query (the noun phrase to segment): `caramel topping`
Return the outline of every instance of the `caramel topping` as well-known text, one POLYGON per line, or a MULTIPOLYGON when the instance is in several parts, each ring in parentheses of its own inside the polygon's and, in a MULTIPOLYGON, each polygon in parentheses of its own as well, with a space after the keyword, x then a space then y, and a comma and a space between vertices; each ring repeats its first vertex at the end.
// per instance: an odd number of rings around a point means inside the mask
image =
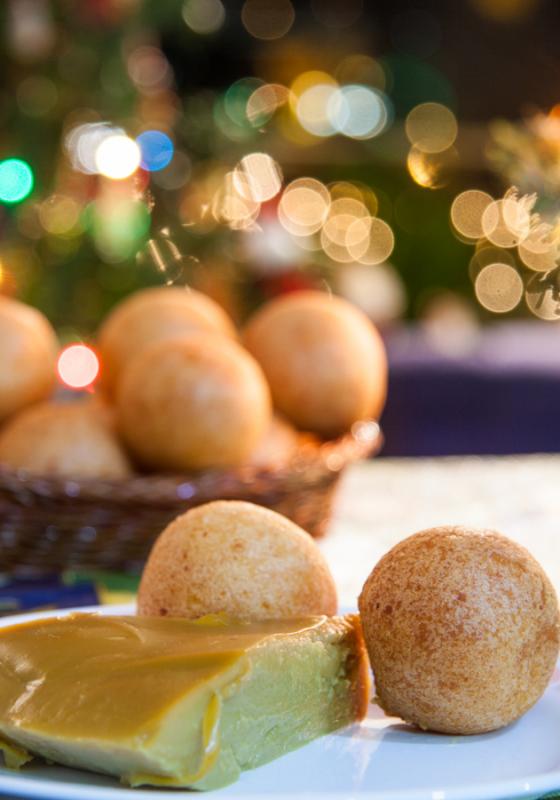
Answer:
POLYGON ((294 634, 321 625, 323 617, 242 624, 214 617, 193 622, 181 619, 137 617, 117 617, 83 614, 32 622, 0 629, 0 719, 12 726, 33 728, 38 733, 86 739, 93 728, 97 737, 113 741, 133 737, 147 742, 157 730, 159 721, 178 702, 207 690, 210 704, 205 720, 204 743, 205 754, 209 759, 216 747, 213 735, 219 715, 220 690, 243 679, 249 668, 246 652, 270 636, 294 634))

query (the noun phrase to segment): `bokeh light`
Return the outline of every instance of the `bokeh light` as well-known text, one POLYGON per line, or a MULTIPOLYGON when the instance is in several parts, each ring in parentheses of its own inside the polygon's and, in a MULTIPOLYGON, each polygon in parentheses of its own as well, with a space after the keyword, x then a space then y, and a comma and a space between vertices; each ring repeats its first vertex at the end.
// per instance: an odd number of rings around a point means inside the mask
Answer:
MULTIPOLYGON (((331 259, 340 263, 349 263, 355 260, 348 246, 348 236, 351 226, 358 220, 368 217, 368 211, 362 200, 349 196, 339 196, 332 200, 327 218, 322 228, 320 237, 323 250, 331 259)), ((367 229, 364 235, 367 237, 367 229)), ((353 242, 355 237, 351 237, 353 242)))
POLYGON ((495 263, 504 263, 514 267, 516 263, 512 250, 497 247, 485 239, 481 239, 477 245, 476 250, 469 263, 468 269, 470 278, 474 282, 480 271, 486 266, 495 263))
POLYGON ((361 216, 367 216, 367 210, 360 202, 351 198, 341 198, 332 202, 327 220, 325 222, 321 231, 321 245, 324 251, 331 259, 340 263, 349 263, 355 260, 347 245, 348 232, 353 223, 361 216))
POLYGON ((540 319, 548 321, 560 321, 560 288, 558 284, 558 272, 546 274, 536 274, 528 281, 525 293, 525 301, 528 308, 532 314, 540 319))
POLYGON ((126 64, 129 77, 138 89, 144 94, 150 95, 171 87, 173 77, 171 68, 165 56, 159 48, 149 45, 142 45, 132 50, 128 57, 126 64))
POLYGON ((293 181, 285 188, 278 206, 278 217, 280 222, 287 231, 293 235, 300 237, 312 235, 320 230, 327 217, 331 203, 331 198, 328 190, 320 181, 310 178, 301 178, 293 181))
POLYGON ((260 127, 270 119, 277 109, 284 105, 288 101, 289 93, 288 88, 280 84, 266 84, 256 88, 252 93, 247 101, 245 110, 247 118, 254 127, 260 127))
POLYGON ((248 32, 255 38, 268 41, 282 38, 291 28, 295 19, 295 12, 293 4, 288 0, 245 0, 241 13, 242 22, 248 32))
POLYGON ((363 264, 372 265, 380 264, 388 259, 394 249, 395 239, 392 229, 385 221, 375 217, 367 217, 354 222, 348 230, 347 243, 348 250, 353 259, 363 264))
POLYGON ((223 105, 225 113, 234 124, 238 126, 246 127, 249 120, 247 112, 247 108, 249 100, 256 90, 263 87, 262 81, 257 78, 250 77, 248 78, 243 78, 235 82, 227 89, 223 98, 223 105))
POLYGON ((67 235, 77 231, 81 210, 79 203, 73 198, 69 196, 58 194, 54 194, 48 198, 39 205, 38 212, 39 219, 43 228, 49 233, 55 235, 67 235))
POLYGON ((150 212, 145 202, 133 199, 127 196, 112 193, 101 197, 89 204, 82 215, 82 222, 93 237, 96 248, 103 259, 108 262, 116 263, 135 256, 146 240, 151 224, 150 212))
POLYGON ((347 299, 363 311, 377 324, 383 324, 400 317, 404 312, 406 305, 406 291, 402 279, 393 266, 387 263, 371 266, 358 263, 352 263, 336 273, 336 285, 339 292, 347 299))
POLYGON ((106 177, 115 180, 122 180, 132 175, 140 165, 141 157, 140 149, 136 142, 124 134, 116 134, 103 139, 97 148, 95 154, 95 163, 98 171, 106 177))
POLYGON ((265 153, 252 153, 243 157, 234 171, 234 182, 237 181, 236 189, 240 195, 255 202, 260 203, 270 200, 282 189, 282 172, 275 160, 265 153))
POLYGON ((192 31, 198 34, 205 35, 211 34, 217 32, 223 25, 225 21, 226 15, 224 4, 219 0, 187 0, 184 5, 182 13, 184 21, 192 31))
POLYGON ((454 147, 437 153, 426 153, 413 146, 410 150, 407 159, 407 168, 412 179, 420 186, 431 189, 440 189, 448 183, 458 162, 458 154, 454 147))
POLYGON ((146 170, 152 172, 159 171, 167 167, 173 158, 174 152, 174 146, 170 137, 162 131, 154 130, 147 130, 142 133, 136 138, 136 142, 140 149, 141 157, 140 165, 146 170))
POLYGON ((63 349, 59 356, 57 368, 60 379, 67 387, 74 389, 84 389, 91 386, 98 376, 100 367, 98 358, 95 352, 88 346, 81 344, 71 344, 63 349))
POLYGON ((317 83, 304 90, 297 102, 296 113, 299 123, 307 132, 319 137, 327 137, 333 135, 336 131, 330 111, 331 102, 335 101, 338 91, 336 86, 332 83, 317 83))
POLYGON ((476 315, 469 302, 454 291, 436 289, 425 298, 420 306, 421 326, 423 331, 430 343, 430 347, 439 353, 456 358, 472 352, 478 340, 478 327, 476 315))
POLYGON ((242 170, 238 169, 234 172, 229 172, 225 175, 221 185, 215 193, 212 202, 212 214, 217 222, 226 224, 234 230, 241 230, 251 228, 260 213, 260 203, 252 197, 252 189, 247 176, 242 170))
POLYGON ((488 193, 478 190, 466 190, 458 195, 454 200, 451 207, 451 221, 458 233, 467 238, 475 240, 483 236, 482 217, 487 207, 493 202, 493 198, 488 193))
POLYGON ((413 146, 423 153, 436 153, 444 151, 453 145, 458 133, 458 124, 455 116, 451 110, 442 104, 429 102, 418 105, 409 112, 405 122, 406 135, 413 146))
POLYGON ((7 204, 15 204, 24 200, 32 191, 34 184, 34 177, 33 172, 28 163, 20 159, 14 158, 10 158, 0 162, 0 202, 7 204))
POLYGON ((507 194, 504 198, 494 201, 486 206, 481 218, 481 223, 484 235, 492 244, 501 247, 510 248, 518 245, 530 234, 530 211, 522 200, 517 199, 516 195, 507 194))
POLYGON ((356 139, 366 139, 373 138, 384 130, 388 121, 388 114, 386 100, 381 93, 369 87, 352 84, 341 87, 329 97, 327 110, 333 129, 349 137, 356 139))
POLYGON ((553 229, 551 225, 544 223, 540 223, 531 229, 529 234, 518 246, 518 253, 521 260, 526 267, 537 272, 548 272, 558 267, 558 261, 560 256, 558 236, 558 232, 553 229))
POLYGON ((73 168, 86 174, 96 174, 98 170, 96 163, 96 153, 98 148, 103 141, 111 136, 124 134, 123 129, 113 126, 107 122, 96 122, 83 123, 71 128, 65 137, 64 143, 73 168))
POLYGON ((509 264, 496 263, 485 266, 480 272, 476 278, 474 286, 476 296, 481 305, 488 310, 495 313, 506 313, 516 308, 523 296, 524 287, 522 279, 517 270, 509 264))

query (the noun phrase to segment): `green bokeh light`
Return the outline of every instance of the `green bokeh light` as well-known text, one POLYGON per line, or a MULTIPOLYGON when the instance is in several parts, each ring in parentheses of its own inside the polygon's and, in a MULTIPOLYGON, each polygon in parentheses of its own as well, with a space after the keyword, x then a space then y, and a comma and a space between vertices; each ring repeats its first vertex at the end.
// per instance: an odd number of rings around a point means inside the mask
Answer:
POLYGON ((8 204, 15 204, 20 202, 26 198, 33 189, 34 181, 33 173, 31 168, 25 161, 15 158, 11 158, 0 162, 0 202, 8 204))

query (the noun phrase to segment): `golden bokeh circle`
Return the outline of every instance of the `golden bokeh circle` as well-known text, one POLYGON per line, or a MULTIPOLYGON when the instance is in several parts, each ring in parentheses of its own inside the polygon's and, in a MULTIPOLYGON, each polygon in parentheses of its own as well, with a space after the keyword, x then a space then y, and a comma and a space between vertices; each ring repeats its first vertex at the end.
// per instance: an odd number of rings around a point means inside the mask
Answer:
POLYGON ((278 216, 283 227, 295 236, 305 236, 318 232, 327 218, 331 204, 331 198, 328 190, 320 181, 310 178, 301 178, 293 181, 285 188, 278 206, 278 216))
POLYGON ((246 176, 242 171, 228 172, 224 177, 222 184, 215 193, 212 200, 212 212, 216 221, 227 225, 235 230, 241 230, 250 227, 259 215, 261 205, 251 197, 252 189, 246 176))
POLYGON ((484 235, 484 231, 482 225, 482 217, 486 209, 493 201, 491 195, 483 191, 471 189, 462 192, 454 198, 451 208, 451 221, 456 230, 463 236, 469 239, 478 239, 484 235))
POLYGON ((527 285, 525 293, 525 301, 528 308, 532 314, 540 319, 548 321, 560 321, 560 293, 556 275, 535 274, 530 280, 527 285))
POLYGON ((527 238, 518 245, 518 253, 521 260, 526 267, 536 272, 548 272, 555 269, 558 265, 558 259, 560 255, 559 245, 554 229, 549 225, 542 223, 531 230, 527 238))
POLYGON ((515 198, 504 198, 492 202, 486 206, 481 218, 481 224, 484 236, 493 244, 499 247, 509 248, 517 246, 530 234, 530 217, 515 198))
POLYGON ((497 247, 484 238, 478 244, 475 252, 469 262, 469 275, 472 281, 474 282, 478 274, 484 267, 494 263, 504 263, 514 267, 516 262, 511 250, 497 247))
POLYGON ((476 296, 480 304, 489 311, 496 313, 506 313, 516 308, 523 296, 524 287, 522 279, 517 270, 511 265, 500 263, 494 263, 484 267, 477 276, 474 287, 476 296))
POLYGON ((435 153, 425 153, 414 146, 410 149, 407 159, 407 167, 413 181, 424 188, 437 189, 441 188, 447 184, 458 161, 458 153, 453 146, 443 151, 435 153))
POLYGON ((392 229, 385 221, 375 217, 371 217, 364 219, 356 219, 347 232, 347 249, 352 258, 362 264, 373 265, 382 263, 388 259, 393 250, 395 241, 392 229), (367 236, 363 235, 367 225, 367 236))
POLYGON ((458 133, 458 124, 454 113, 444 105, 432 102, 426 102, 418 105, 409 112, 405 122, 405 132, 412 145, 422 152, 427 153, 438 153, 450 148, 454 143, 458 133))

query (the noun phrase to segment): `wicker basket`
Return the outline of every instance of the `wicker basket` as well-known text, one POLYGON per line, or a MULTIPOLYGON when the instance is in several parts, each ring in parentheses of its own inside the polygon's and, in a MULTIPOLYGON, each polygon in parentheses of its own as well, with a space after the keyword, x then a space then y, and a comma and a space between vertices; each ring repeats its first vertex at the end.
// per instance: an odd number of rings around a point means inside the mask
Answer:
POLYGON ((342 470, 350 463, 372 454, 379 449, 381 437, 377 423, 363 422, 355 425, 351 433, 339 439, 319 444, 305 441, 289 463, 276 468, 248 466, 234 469, 178 476, 140 476, 125 480, 71 480, 60 478, 45 478, 0 468, 0 571, 19 574, 43 574, 73 567, 139 572, 156 537, 171 519, 190 508, 213 499, 242 499, 266 506, 287 516, 317 538, 324 533, 331 513, 334 491, 342 470))

